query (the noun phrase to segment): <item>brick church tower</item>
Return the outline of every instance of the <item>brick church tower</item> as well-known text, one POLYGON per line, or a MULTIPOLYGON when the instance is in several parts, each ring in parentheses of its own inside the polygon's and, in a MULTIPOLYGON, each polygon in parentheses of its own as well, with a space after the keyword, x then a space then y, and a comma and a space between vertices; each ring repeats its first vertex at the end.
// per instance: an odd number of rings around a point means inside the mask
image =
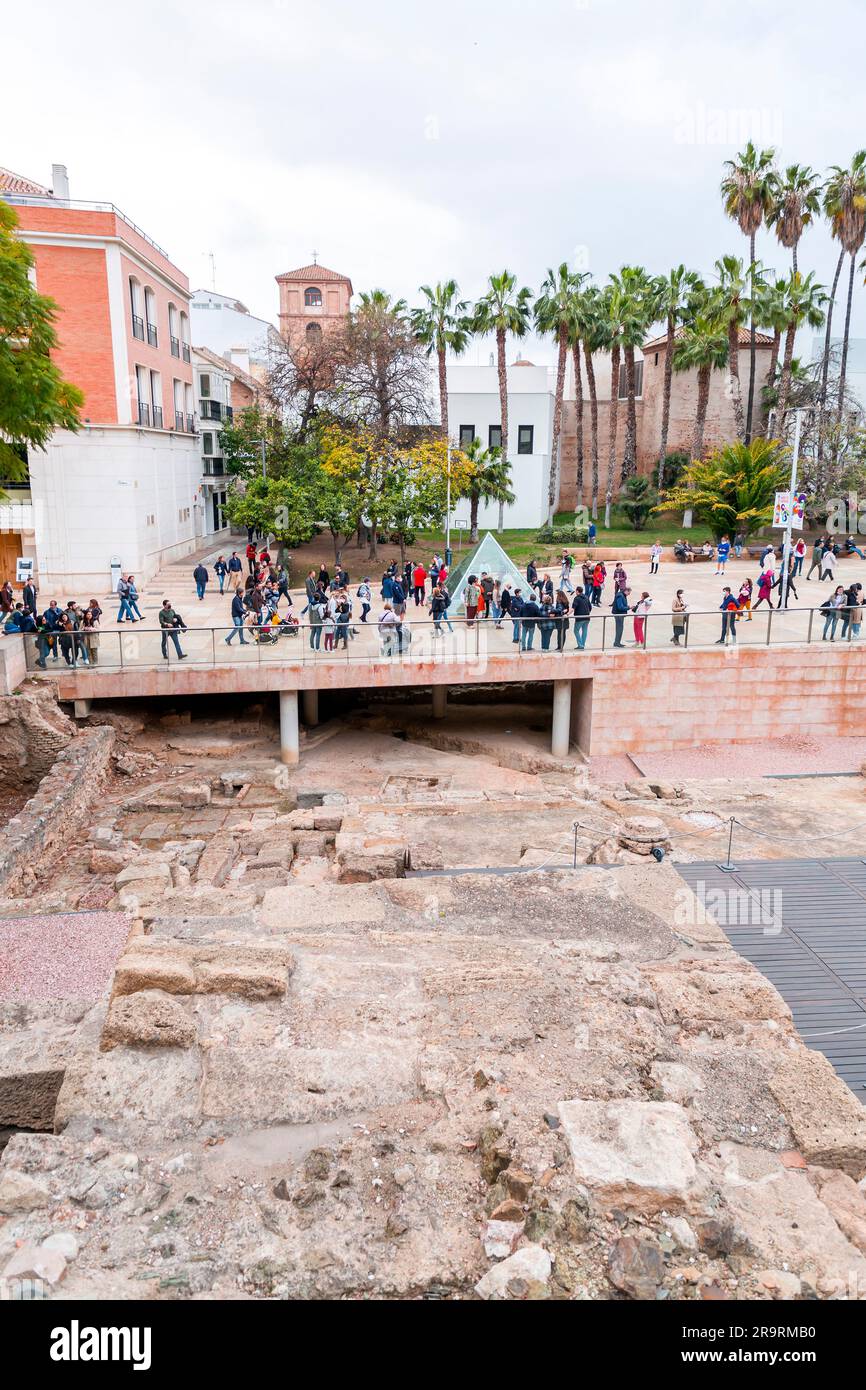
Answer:
POLYGON ((348 314, 353 288, 349 278, 314 262, 313 264, 280 274, 276 278, 280 290, 279 325, 282 336, 288 341, 309 341, 343 322, 348 314))

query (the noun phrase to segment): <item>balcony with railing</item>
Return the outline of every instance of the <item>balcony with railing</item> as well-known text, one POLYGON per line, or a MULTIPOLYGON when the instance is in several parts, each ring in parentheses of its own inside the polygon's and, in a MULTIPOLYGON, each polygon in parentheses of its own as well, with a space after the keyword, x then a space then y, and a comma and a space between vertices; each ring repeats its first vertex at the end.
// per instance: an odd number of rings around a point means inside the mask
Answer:
POLYGON ((149 345, 155 348, 158 347, 158 332, 156 326, 148 321, 147 326, 147 340, 149 345))
POLYGON ((203 457, 203 473, 205 477, 225 477, 225 463, 223 457, 203 457))
POLYGON ((144 320, 138 315, 132 314, 132 323, 133 337, 141 341, 145 341, 145 331, 144 320))
POLYGON ((137 422, 139 426, 146 427, 150 427, 151 419, 150 408, 148 404, 139 400, 137 403, 137 422))
POLYGON ((189 363, 191 360, 190 345, 185 342, 182 345, 182 358, 184 362, 189 363))
POLYGON ((219 421, 224 418, 225 407, 219 401, 207 399, 200 399, 199 405, 200 407, 199 411, 200 417, 204 420, 214 420, 219 421))
POLYGON ((187 414, 186 417, 187 427, 187 431, 191 433, 195 433, 196 427, 194 414, 187 414))
POLYGON ((170 336, 170 345, 171 355, 176 358, 180 358, 180 344, 178 338, 174 336, 170 336))
POLYGON ((163 428, 163 410, 161 406, 154 405, 152 409, 153 424, 154 428, 161 429, 163 428))

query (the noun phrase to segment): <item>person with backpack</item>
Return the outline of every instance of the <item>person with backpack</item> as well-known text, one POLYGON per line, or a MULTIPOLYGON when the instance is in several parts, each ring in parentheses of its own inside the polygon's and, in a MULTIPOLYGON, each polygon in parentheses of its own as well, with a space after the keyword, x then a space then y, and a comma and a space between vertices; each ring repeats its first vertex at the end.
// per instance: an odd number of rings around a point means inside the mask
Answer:
POLYGON ((606 568, 603 561, 599 560, 594 566, 592 578, 592 602, 594 606, 600 606, 601 602, 603 587, 606 577, 606 568))
POLYGON ((821 604, 821 609, 825 614, 824 628, 822 636, 823 641, 835 642, 835 634, 841 610, 847 600, 843 586, 837 586, 833 593, 821 604))
POLYGON ((756 611, 762 602, 766 602, 768 607, 772 607, 770 596, 774 581, 774 573, 771 567, 761 571, 758 587, 758 598, 754 605, 753 611, 756 611))
MULTIPOLYGON (((615 631, 613 648, 623 648, 624 644, 622 640, 625 617, 629 610, 628 596, 631 590, 616 588, 611 608, 614 618, 615 631)), ((593 604, 595 604, 595 599, 593 594, 593 604)))
POLYGON ((571 609, 574 616, 574 632, 577 648, 581 650, 585 649, 589 626, 589 620, 592 608, 591 602, 583 586, 578 586, 572 600, 571 609))
POLYGON ((723 595, 720 607, 722 614, 722 626, 721 635, 716 644, 726 644, 729 635, 732 642, 736 642, 736 612, 738 608, 737 601, 734 597, 730 588, 726 586, 723 590, 723 595))

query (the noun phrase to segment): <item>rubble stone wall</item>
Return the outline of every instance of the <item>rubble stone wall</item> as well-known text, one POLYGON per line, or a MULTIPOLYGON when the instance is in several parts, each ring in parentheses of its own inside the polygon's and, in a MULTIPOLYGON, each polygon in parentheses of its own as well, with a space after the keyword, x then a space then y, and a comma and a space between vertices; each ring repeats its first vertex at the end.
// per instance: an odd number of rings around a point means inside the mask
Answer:
POLYGON ((0 788, 35 787, 51 768, 60 752, 74 736, 75 730, 72 722, 57 705, 53 689, 48 688, 41 691, 0 696, 0 788))
POLYGON ((63 748, 53 765, 21 812, 5 826, 0 851, 0 892, 9 895, 19 893, 37 880, 46 868, 44 861, 52 850, 62 851, 69 838, 91 815, 107 770, 116 732, 110 727, 98 727, 77 736, 63 748))

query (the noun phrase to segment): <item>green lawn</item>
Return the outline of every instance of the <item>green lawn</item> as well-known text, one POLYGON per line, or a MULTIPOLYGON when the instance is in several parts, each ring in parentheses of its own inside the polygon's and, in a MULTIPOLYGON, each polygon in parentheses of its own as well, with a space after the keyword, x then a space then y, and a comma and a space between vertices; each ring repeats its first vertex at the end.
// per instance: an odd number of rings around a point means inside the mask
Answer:
MULTIPOLYGON (((605 529, 601 518, 596 523, 598 531, 597 546, 631 548, 635 546, 649 546, 657 539, 664 545, 672 545, 682 534, 682 521, 680 513, 662 514, 657 518, 651 518, 645 529, 636 532, 624 514, 613 507, 611 529, 605 529)), ((543 565, 550 565, 561 553, 562 546, 538 543, 535 538, 540 528, 506 529, 500 534, 493 532, 511 558, 520 566, 532 559, 543 565)), ((440 531, 420 532, 417 540, 423 545, 435 549, 442 549, 442 535, 440 531)), ((458 549, 459 533, 452 531, 452 546, 455 566, 469 548, 468 533, 463 533, 462 548, 458 549)), ((574 512, 557 513, 554 525, 567 526, 574 522, 574 512)), ((692 540, 699 536, 701 542, 705 538, 700 528, 692 528, 692 540)), ((578 543, 566 547, 577 553, 585 551, 586 547, 578 543)))

